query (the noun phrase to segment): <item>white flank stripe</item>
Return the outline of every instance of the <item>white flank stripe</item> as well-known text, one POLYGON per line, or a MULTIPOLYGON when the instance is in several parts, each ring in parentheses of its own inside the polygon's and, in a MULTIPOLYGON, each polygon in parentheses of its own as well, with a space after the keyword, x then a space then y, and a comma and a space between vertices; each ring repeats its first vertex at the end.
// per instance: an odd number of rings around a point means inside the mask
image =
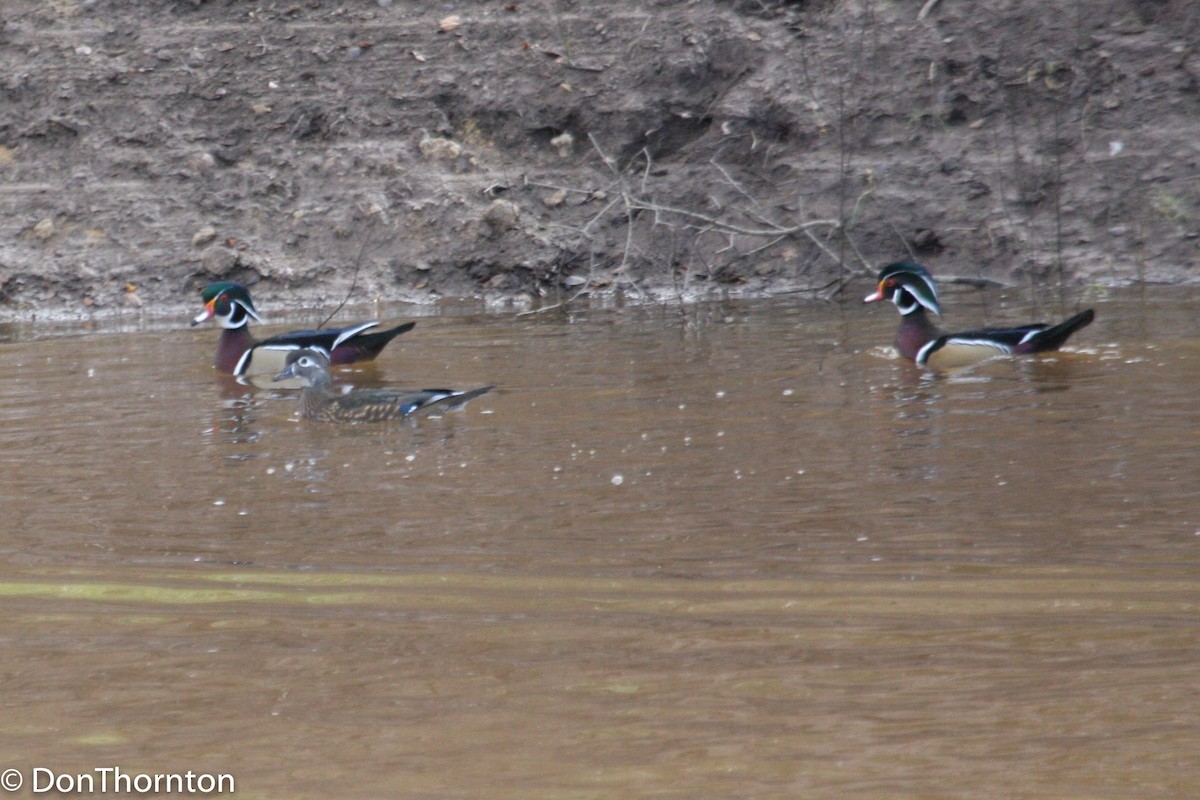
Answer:
POLYGON ((348 329, 338 336, 335 340, 332 347, 330 348, 330 352, 349 339, 354 337, 366 330, 378 325, 379 321, 369 321, 348 329))
POLYGON ((952 337, 946 341, 945 345, 964 346, 974 347, 974 346, 991 348, 1002 354, 1012 354, 1012 348, 998 341, 987 339, 965 339, 952 337))
MULTIPOLYGON (((946 348, 967 347, 976 347, 986 349, 1002 355, 1008 355, 1013 352, 1012 348, 1000 342, 988 339, 964 338, 949 338, 944 341, 939 351, 946 348)), ((922 347, 917 353, 916 362, 921 365, 926 365, 933 348, 940 340, 935 339, 922 347)))

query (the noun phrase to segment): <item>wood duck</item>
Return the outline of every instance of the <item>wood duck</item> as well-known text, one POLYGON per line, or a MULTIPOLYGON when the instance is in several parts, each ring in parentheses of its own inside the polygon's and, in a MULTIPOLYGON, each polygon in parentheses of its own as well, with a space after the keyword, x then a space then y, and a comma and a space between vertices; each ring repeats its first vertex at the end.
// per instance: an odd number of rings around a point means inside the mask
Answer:
POLYGON ((362 389, 339 394, 331 389, 330 361, 324 350, 316 348, 304 348, 287 353, 285 367, 273 380, 278 381, 297 379, 301 382, 300 405, 301 415, 308 419, 327 422, 375 422, 405 418, 420 410, 436 407, 446 410, 456 409, 493 388, 489 386, 467 391, 443 389, 404 390, 400 389, 362 389))
POLYGON ((372 321, 341 328, 296 330, 276 335, 262 341, 256 341, 247 330, 250 319, 262 323, 245 286, 231 281, 210 283, 200 294, 205 307, 192 321, 193 326, 213 318, 222 329, 214 362, 218 370, 238 376, 271 375, 282 369, 287 354, 304 347, 318 347, 329 353, 334 364, 373 360, 392 339, 414 327, 415 323, 407 323, 382 331, 370 331, 380 323, 372 321))
POLYGON ((927 311, 940 316, 936 285, 927 269, 915 263, 897 262, 885 266, 880 272, 876 291, 863 300, 868 303, 887 299, 894 303, 902 317, 893 343, 901 356, 933 369, 946 369, 967 366, 998 355, 1026 354, 1056 350, 1076 331, 1091 323, 1095 315, 1092 309, 1085 310, 1056 325, 1040 323, 1008 328, 988 328, 945 334, 926 316, 927 311))

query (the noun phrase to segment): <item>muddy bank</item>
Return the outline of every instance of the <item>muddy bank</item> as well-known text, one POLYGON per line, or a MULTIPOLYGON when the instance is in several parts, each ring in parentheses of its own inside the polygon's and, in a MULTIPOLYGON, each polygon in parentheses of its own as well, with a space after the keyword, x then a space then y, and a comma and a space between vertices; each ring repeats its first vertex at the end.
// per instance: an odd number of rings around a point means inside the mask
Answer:
POLYGON ((353 283, 355 300, 484 297, 537 305, 596 291, 663 296, 821 289, 899 257, 918 257, 938 274, 980 277, 1041 290, 1138 281, 1193 282, 1200 245, 1200 142, 1194 134, 1200 107, 1200 7, 1183 0, 1124 2, 733 2, 666 0, 651 2, 428 2, 46 2, 7 0, 0 34, 0 315, 193 306, 196 288, 218 277, 246 281, 262 306, 337 301, 353 283))

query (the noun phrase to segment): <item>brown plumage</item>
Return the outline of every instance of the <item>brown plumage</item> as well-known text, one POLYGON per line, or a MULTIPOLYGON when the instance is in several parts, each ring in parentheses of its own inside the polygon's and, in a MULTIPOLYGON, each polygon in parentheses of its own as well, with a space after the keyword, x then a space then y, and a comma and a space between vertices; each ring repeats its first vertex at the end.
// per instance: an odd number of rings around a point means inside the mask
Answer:
POLYGON ((377 422, 405 418, 417 412, 435 408, 450 410, 463 406, 466 402, 487 392, 494 387, 487 386, 467 391, 444 389, 405 390, 384 388, 356 390, 340 395, 330 388, 331 380, 328 356, 320 349, 306 348, 288 353, 285 367, 273 380, 299 379, 303 385, 300 396, 300 408, 302 416, 308 419, 329 422, 377 422))

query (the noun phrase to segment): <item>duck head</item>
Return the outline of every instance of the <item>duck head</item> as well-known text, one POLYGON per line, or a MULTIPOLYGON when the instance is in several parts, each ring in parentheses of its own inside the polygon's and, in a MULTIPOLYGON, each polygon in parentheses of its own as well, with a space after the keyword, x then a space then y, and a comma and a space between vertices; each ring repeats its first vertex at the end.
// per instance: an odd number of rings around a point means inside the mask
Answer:
POLYGON ((288 353, 283 370, 272 379, 276 382, 292 379, 297 379, 306 387, 317 387, 327 385, 330 381, 330 362, 328 354, 317 348, 301 348, 288 353))
POLYGON ((259 323, 263 322, 253 305, 248 291, 244 285, 230 281, 221 281, 210 284, 201 291, 201 298, 205 308, 191 322, 193 326, 213 318, 221 328, 236 329, 245 326, 251 318, 259 323))
POLYGON ((866 303, 889 300, 895 304, 901 315, 906 316, 923 309, 940 316, 940 310, 935 282, 927 269, 918 264, 907 262, 896 262, 883 267, 879 274, 876 292, 863 299, 866 303))

